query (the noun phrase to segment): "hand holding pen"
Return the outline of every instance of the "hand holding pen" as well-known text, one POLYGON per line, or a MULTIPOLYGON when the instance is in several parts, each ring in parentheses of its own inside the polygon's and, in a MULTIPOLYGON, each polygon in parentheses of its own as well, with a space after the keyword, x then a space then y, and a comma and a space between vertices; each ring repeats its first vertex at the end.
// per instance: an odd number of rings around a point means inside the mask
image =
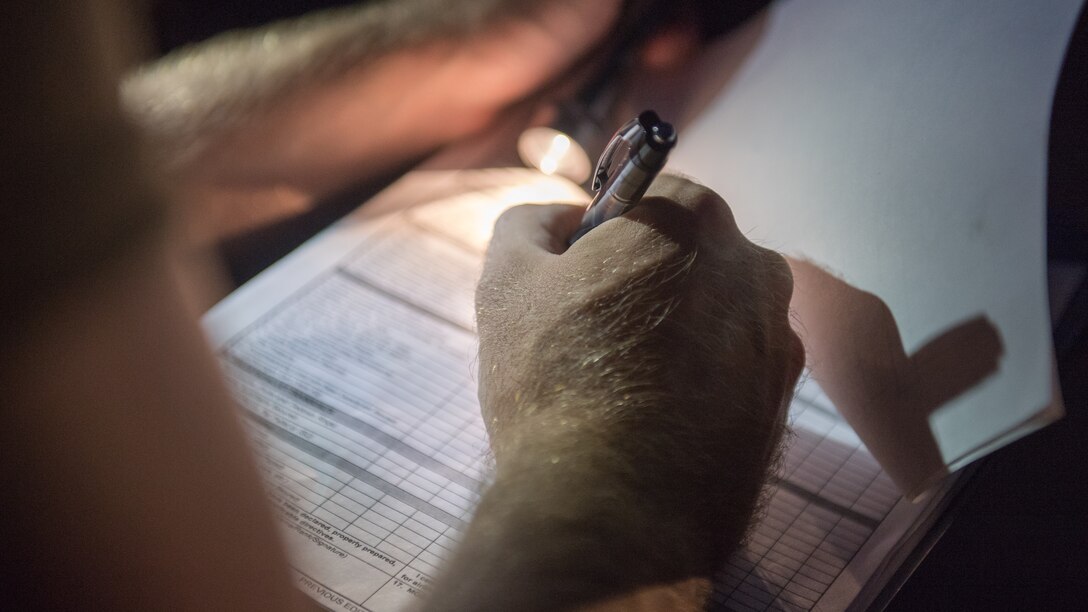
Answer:
POLYGON ((606 221, 621 215, 637 205, 648 188, 665 164, 669 153, 676 143, 676 132, 672 125, 661 120, 653 110, 647 110, 618 130, 604 150, 597 164, 593 178, 593 189, 597 192, 584 214, 581 225, 567 243, 572 244, 591 230, 606 221))

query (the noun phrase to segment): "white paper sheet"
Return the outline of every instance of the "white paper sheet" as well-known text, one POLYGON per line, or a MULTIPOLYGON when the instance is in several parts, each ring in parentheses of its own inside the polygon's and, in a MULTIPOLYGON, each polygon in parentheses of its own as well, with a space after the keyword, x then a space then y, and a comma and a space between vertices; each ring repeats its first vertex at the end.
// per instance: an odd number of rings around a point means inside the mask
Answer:
POLYGON ((476 398, 473 294, 491 225, 502 209, 527 201, 584 201, 585 194, 568 183, 519 172, 514 182, 503 173, 476 175, 483 192, 471 190, 472 179, 446 172, 399 184, 368 207, 313 240, 214 308, 204 320, 214 340, 227 378, 244 408, 266 481, 298 574, 296 586, 331 609, 401 610, 426 588, 466 524, 484 481, 487 445, 476 398), (431 199, 450 183, 471 192, 442 199, 432 215, 418 208, 378 215, 386 204, 431 199), (445 233, 426 227, 438 222, 445 233))
POLYGON ((954 469, 976 456, 975 451, 992 441, 1010 442, 1035 426, 1018 429, 1053 401, 1051 346, 1045 282, 1045 190, 1048 123, 1053 90, 1080 0, 1028 3, 1005 0, 955 0, 921 3, 861 0, 787 0, 774 5, 743 32, 755 46, 725 44, 700 67, 700 80, 721 84, 721 66, 741 65, 694 124, 683 131, 669 168, 692 175, 722 194, 733 208, 740 227, 753 240, 819 264, 857 288, 876 294, 891 308, 908 355, 939 334, 980 314, 996 326, 1003 349, 996 373, 928 417, 943 459, 954 469))

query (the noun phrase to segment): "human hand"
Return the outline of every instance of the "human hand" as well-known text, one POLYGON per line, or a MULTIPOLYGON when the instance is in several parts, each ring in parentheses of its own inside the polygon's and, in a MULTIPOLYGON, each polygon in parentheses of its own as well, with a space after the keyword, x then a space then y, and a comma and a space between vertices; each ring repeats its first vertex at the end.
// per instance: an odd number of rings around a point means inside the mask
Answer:
POLYGON ((480 399, 500 477, 508 464, 516 470, 545 456, 553 462, 577 462, 579 456, 593 454, 595 471, 613 460, 619 466, 615 486, 634 486, 639 502, 658 509, 705 537, 688 551, 736 544, 744 533, 778 446, 786 408, 803 364, 803 348, 790 326, 788 313, 792 284, 788 266, 780 255, 755 245, 741 235, 727 205, 715 194, 684 179, 660 176, 638 208, 594 230, 566 250, 566 239, 579 225, 582 207, 528 206, 511 209, 499 219, 476 297, 480 344, 480 399))
POLYGON ((565 241, 578 227, 583 209, 575 206, 522 206, 510 210, 498 220, 477 293, 481 405, 496 463, 496 473, 450 562, 434 585, 428 605, 434 610, 559 610, 607 601, 605 609, 635 609, 639 602, 668 601, 699 610, 712 575, 743 540, 782 433, 785 408, 803 364, 803 349, 789 325, 788 308, 792 285, 788 266, 779 255, 750 243, 739 232, 727 205, 709 190, 677 177, 659 176, 638 208, 593 230, 568 249, 565 241))

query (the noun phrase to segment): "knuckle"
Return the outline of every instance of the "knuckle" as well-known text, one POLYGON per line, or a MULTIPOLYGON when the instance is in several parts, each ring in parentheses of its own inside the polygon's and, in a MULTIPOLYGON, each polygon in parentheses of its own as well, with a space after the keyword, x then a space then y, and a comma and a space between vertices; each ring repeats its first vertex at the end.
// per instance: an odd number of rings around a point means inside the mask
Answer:
POLYGON ((764 279, 762 285, 766 289, 768 304, 774 317, 784 319, 788 318, 790 302, 792 298, 794 285, 792 271, 786 258, 778 252, 749 242, 755 253, 755 257, 758 262, 758 272, 764 279))
POLYGON ((792 271, 785 257, 779 252, 768 249, 763 249, 768 253, 767 257, 769 272, 776 286, 780 288, 785 294, 786 302, 792 297, 793 283, 793 276, 792 271))
POLYGON ((791 329, 790 332, 790 352, 791 378, 795 383, 803 371, 806 359, 806 351, 803 342, 798 334, 791 329))
POLYGON ((719 237, 723 234, 734 238, 740 234, 731 209, 722 197, 714 191, 692 180, 676 175, 663 175, 655 181, 648 195, 665 198, 691 212, 698 227, 704 234, 711 233, 719 237))
POLYGON ((707 249, 711 252, 725 252, 743 246, 747 242, 739 231, 731 210, 725 201, 715 192, 699 184, 675 175, 661 175, 652 185, 642 206, 637 207, 627 216, 646 222, 661 233, 688 248, 707 249))

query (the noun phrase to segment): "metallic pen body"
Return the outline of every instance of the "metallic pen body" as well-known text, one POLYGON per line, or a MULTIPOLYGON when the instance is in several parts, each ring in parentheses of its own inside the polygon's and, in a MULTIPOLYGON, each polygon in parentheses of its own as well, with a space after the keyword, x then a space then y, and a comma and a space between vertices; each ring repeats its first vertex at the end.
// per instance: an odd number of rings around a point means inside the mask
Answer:
POLYGON ((568 241, 572 244, 592 229, 608 220, 621 215, 637 205, 654 179, 666 163, 668 154, 675 145, 676 133, 670 124, 664 122, 652 111, 646 111, 620 129, 609 143, 597 164, 593 187, 596 191, 596 195, 586 210, 580 227, 568 241))

